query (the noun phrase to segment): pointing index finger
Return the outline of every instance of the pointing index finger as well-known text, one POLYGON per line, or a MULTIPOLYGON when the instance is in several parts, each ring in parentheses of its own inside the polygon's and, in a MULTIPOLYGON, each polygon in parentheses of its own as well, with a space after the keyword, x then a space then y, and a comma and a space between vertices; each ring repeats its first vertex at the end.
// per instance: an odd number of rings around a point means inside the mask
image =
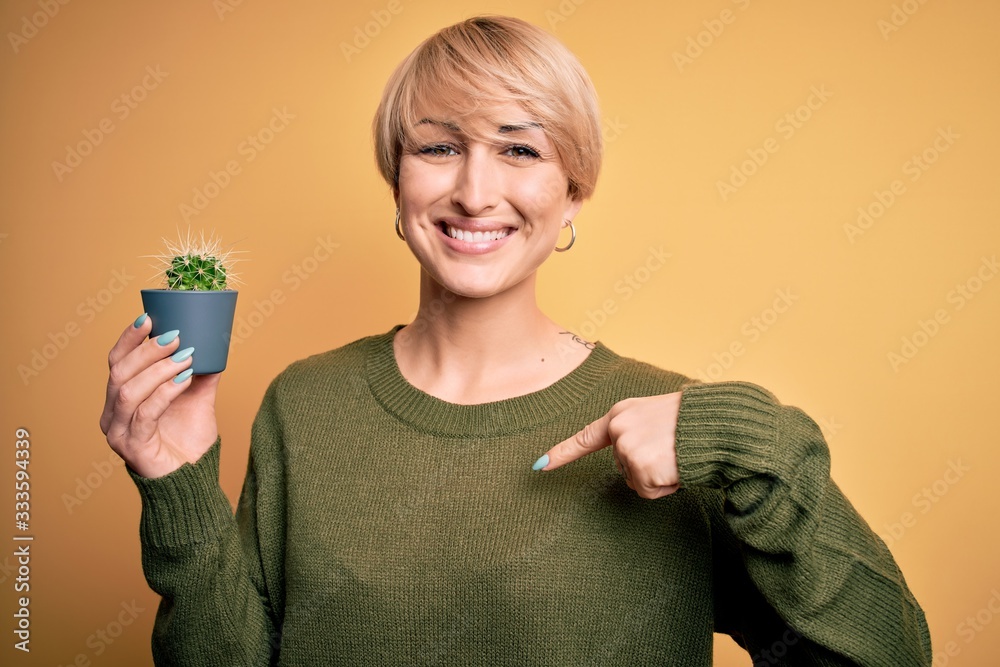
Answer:
POLYGON ((553 447, 535 462, 533 469, 546 471, 555 469, 613 444, 608 431, 610 420, 610 412, 591 423, 569 438, 559 443, 553 447))

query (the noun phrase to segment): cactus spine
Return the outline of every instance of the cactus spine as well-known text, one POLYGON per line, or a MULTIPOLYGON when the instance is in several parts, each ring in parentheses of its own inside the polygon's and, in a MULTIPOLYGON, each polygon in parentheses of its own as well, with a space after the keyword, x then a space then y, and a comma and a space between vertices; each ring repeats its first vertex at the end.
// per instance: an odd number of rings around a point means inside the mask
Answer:
POLYGON ((197 238, 189 230, 185 235, 179 235, 178 241, 163 239, 166 247, 166 252, 151 257, 158 260, 157 273, 165 279, 165 288, 170 290, 191 291, 216 291, 230 289, 229 284, 238 282, 237 276, 231 271, 232 264, 238 261, 232 258, 233 251, 223 249, 219 238, 212 236, 206 238, 203 231, 197 238))

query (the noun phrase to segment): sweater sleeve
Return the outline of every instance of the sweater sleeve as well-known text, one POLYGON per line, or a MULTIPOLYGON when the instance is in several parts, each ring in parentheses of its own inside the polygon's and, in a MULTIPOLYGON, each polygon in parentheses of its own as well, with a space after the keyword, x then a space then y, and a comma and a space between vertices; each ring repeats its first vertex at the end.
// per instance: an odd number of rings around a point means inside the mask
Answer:
POLYGON ((765 664, 790 664, 931 665, 930 637, 925 618, 886 546, 867 525, 830 478, 829 450, 816 423, 799 409, 779 404, 773 395, 756 385, 740 381, 688 385, 683 389, 676 434, 677 457, 682 485, 722 490, 721 501, 715 511, 716 610, 718 630, 727 632, 765 664))
POLYGON ((150 587, 162 597, 156 616, 152 639, 153 659, 157 666, 207 667, 268 665, 277 662, 281 623, 279 613, 283 600, 281 557, 284 542, 283 481, 277 420, 271 408, 273 395, 270 389, 255 422, 248 470, 235 516, 219 482, 220 439, 197 461, 160 478, 145 478, 128 469, 142 500, 140 531, 143 570, 150 587))

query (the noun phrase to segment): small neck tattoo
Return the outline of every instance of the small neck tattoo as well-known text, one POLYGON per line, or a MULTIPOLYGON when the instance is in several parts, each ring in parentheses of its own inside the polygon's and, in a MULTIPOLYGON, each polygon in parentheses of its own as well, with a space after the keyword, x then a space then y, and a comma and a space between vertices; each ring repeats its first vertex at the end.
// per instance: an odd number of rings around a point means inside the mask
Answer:
POLYGON ((590 350, 596 349, 596 344, 585 340, 580 337, 576 334, 568 331, 564 331, 559 333, 562 335, 566 335, 571 336, 572 341, 581 345, 590 350))

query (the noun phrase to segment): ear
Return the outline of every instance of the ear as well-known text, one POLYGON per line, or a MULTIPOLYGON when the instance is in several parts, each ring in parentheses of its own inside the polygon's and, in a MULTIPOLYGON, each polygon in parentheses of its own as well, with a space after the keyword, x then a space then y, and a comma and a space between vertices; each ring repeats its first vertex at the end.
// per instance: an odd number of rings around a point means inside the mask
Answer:
POLYGON ((573 220, 579 212, 583 204, 583 200, 580 198, 574 198, 569 200, 562 216, 564 220, 573 220))
POLYGON ((398 183, 393 186, 392 190, 394 202, 397 209, 399 208, 400 194, 398 183))

